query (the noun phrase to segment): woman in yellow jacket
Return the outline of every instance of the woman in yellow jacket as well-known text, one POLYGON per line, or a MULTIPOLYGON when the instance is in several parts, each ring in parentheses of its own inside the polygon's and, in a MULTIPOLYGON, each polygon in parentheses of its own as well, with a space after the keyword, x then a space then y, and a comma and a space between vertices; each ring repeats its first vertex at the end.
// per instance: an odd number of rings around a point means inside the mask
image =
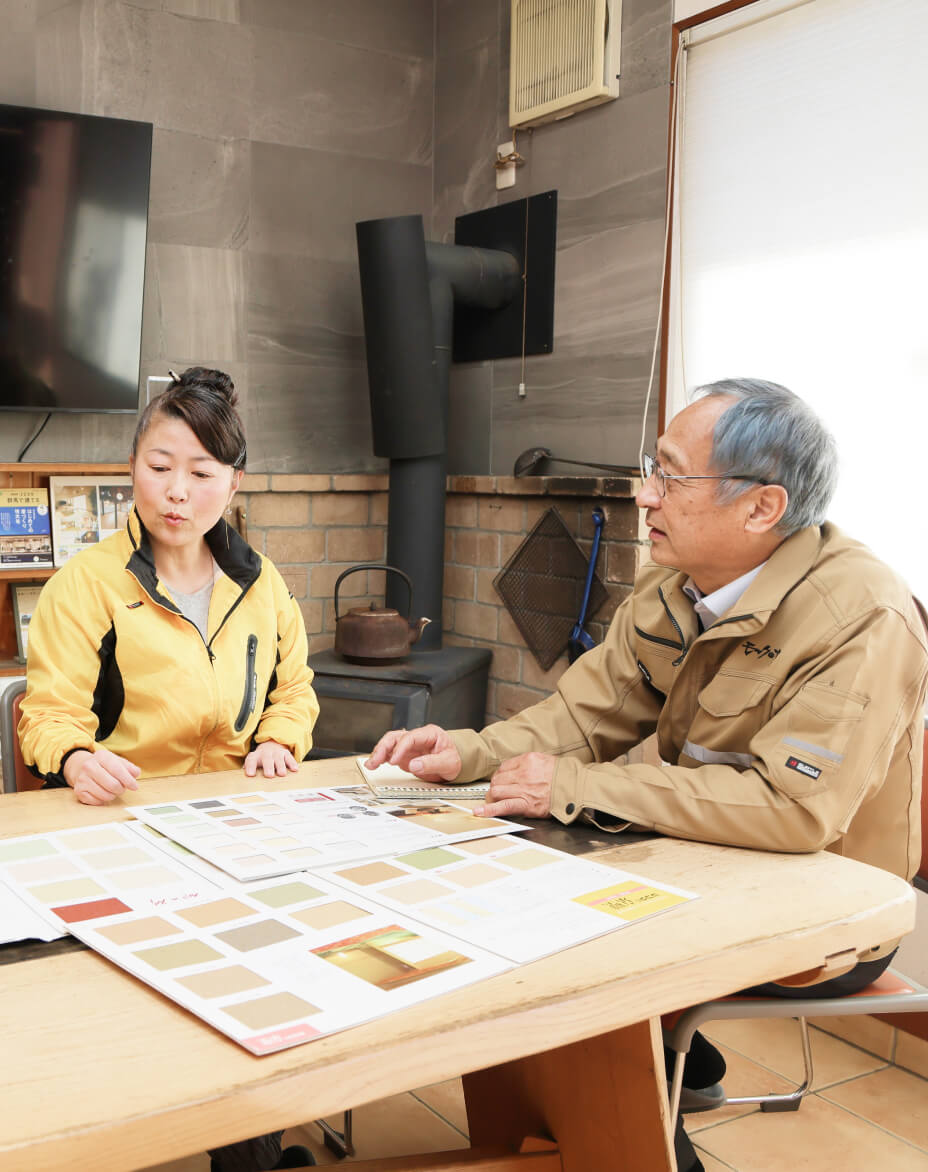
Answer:
MULTIPOLYGON (((296 769, 310 748, 318 707, 307 662, 307 643, 302 615, 275 567, 246 543, 222 518, 242 478, 247 449, 232 382, 223 372, 190 367, 143 411, 129 457, 135 503, 126 528, 68 561, 44 587, 30 625, 27 684, 19 730, 24 760, 48 785, 70 785, 81 803, 104 804, 137 787, 139 778, 244 767, 248 776, 280 777, 296 769)), ((279 1132, 212 1151, 212 1168, 221 1172, 301 1166, 314 1162, 306 1148, 281 1149, 279 1132)))
POLYGON ((312 689, 303 616, 274 566, 244 542, 223 518, 242 477, 247 449, 231 380, 220 372, 191 367, 146 408, 140 419, 130 457, 135 503, 126 528, 69 561, 44 587, 31 624, 27 685, 19 731, 25 762, 51 784, 69 784, 80 801, 98 805, 136 788, 138 777, 213 771, 244 766, 247 775, 281 776, 296 768, 309 749, 318 705, 312 689))

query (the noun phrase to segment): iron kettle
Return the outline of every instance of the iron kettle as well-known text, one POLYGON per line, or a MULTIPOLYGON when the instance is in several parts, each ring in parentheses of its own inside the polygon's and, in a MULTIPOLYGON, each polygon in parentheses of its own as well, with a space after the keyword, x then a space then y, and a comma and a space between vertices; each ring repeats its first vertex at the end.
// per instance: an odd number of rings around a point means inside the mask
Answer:
POLYGON ((335 652, 348 662, 371 665, 385 664, 405 659, 412 645, 419 639, 424 628, 431 620, 425 617, 414 620, 409 617, 412 603, 412 583, 404 572, 388 565, 366 563, 351 567, 340 574, 336 581, 334 591, 335 621, 335 652), (339 615, 339 586, 348 575, 365 570, 383 570, 397 575, 405 581, 408 590, 407 617, 392 608, 375 606, 373 602, 369 606, 353 608, 343 615, 339 615))

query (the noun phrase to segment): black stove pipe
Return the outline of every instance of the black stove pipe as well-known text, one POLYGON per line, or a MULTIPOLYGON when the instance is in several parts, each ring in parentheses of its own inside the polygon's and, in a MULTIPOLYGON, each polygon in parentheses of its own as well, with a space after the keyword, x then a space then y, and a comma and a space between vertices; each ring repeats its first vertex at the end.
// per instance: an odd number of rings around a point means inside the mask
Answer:
MULTIPOLYGON (((415 615, 432 618, 417 645, 421 650, 439 650, 442 644, 442 619, 448 395, 455 302, 494 310, 508 303, 517 292, 521 278, 518 260, 508 252, 425 242, 422 216, 403 216, 363 222, 356 224, 371 408, 374 454, 390 459, 387 563, 404 571, 413 580, 415 615)), ((405 607, 404 585, 394 576, 387 574, 386 603, 401 610, 405 607)))

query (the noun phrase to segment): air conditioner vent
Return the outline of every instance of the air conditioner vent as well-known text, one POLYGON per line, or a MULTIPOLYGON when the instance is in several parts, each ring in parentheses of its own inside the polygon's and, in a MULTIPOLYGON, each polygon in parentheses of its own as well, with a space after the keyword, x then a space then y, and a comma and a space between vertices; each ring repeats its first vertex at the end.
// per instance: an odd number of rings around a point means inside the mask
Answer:
POLYGON ((621 0, 511 0, 510 125, 515 128, 534 126, 575 113, 583 109, 618 97, 621 32, 621 0))

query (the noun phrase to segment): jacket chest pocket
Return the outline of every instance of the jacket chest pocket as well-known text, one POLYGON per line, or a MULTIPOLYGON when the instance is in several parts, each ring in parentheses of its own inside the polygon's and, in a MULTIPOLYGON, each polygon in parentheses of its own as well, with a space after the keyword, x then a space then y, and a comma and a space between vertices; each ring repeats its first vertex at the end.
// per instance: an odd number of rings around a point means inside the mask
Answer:
POLYGON ((644 654, 640 649, 637 665, 642 676, 651 687, 662 695, 666 697, 671 690, 676 672, 672 662, 679 654, 678 650, 649 647, 644 654))
POLYGON ((697 705, 680 754, 700 764, 725 764, 740 769, 750 768, 755 760, 749 750, 750 741, 765 720, 766 707, 763 703, 769 694, 773 680, 743 673, 719 673, 696 695, 697 705))

